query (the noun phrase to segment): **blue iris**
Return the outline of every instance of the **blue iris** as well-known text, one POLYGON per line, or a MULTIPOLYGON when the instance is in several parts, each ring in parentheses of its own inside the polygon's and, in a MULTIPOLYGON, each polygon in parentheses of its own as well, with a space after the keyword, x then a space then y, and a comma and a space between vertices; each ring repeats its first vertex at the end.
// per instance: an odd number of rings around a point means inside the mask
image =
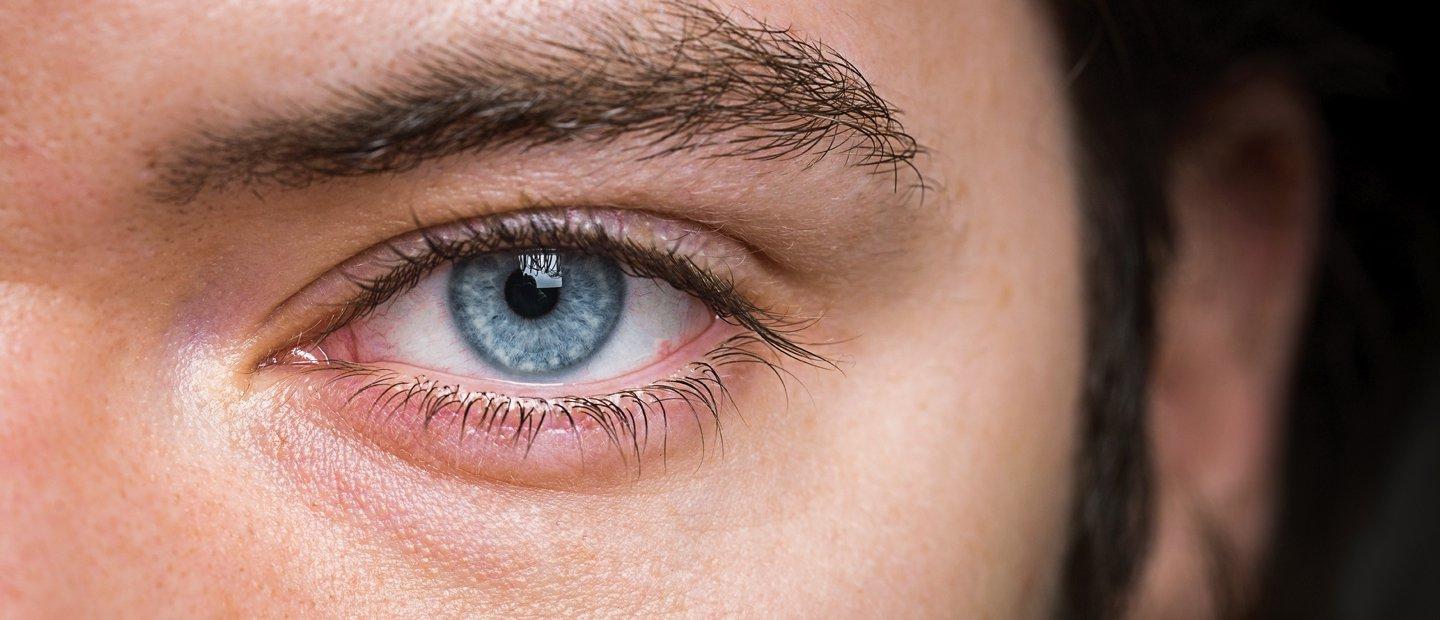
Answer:
POLYGON ((615 261, 604 257, 554 250, 534 250, 519 252, 500 252, 481 255, 456 263, 448 283, 448 303, 458 331, 478 356, 507 373, 529 377, 558 374, 588 359, 606 342, 618 322, 625 295, 625 278, 615 261))

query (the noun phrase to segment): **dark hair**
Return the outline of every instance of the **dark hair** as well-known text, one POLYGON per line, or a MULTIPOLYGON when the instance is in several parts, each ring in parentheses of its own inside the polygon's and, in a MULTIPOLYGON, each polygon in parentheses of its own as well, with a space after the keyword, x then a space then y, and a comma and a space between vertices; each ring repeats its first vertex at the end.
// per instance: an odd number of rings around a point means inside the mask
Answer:
MULTIPOLYGON (((1275 528, 1263 582, 1247 596, 1219 573, 1214 584, 1220 614, 1332 615, 1337 608, 1365 598, 1364 586, 1342 583, 1376 514, 1391 449, 1399 437, 1435 421, 1409 403, 1433 358, 1437 268, 1435 214, 1419 206, 1406 182, 1417 179, 1420 163, 1402 159, 1403 144, 1419 138, 1411 126, 1421 108, 1404 80, 1402 20, 1371 3, 1307 2, 1284 0, 1058 0, 1045 3, 1059 31, 1086 184, 1090 360, 1074 531, 1062 601, 1067 616, 1111 616, 1121 614, 1145 556, 1152 507, 1144 408, 1154 330, 1154 286, 1165 266, 1171 244, 1163 175, 1172 141, 1194 108, 1235 68, 1256 62, 1279 67, 1313 95, 1329 131, 1333 186, 1308 322, 1294 377, 1275 528)), ((1400 498, 1401 504, 1435 500, 1400 498)))

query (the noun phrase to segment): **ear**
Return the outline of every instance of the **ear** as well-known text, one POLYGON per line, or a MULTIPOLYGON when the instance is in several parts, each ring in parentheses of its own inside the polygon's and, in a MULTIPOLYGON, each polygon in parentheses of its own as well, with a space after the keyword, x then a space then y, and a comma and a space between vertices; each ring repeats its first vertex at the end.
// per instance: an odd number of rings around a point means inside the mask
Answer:
POLYGON ((1281 428, 1299 330, 1304 320, 1324 201, 1324 156, 1318 117, 1306 95, 1279 76, 1251 73, 1229 81, 1207 105, 1198 110, 1173 149, 1168 185, 1175 235, 1175 252, 1159 291, 1157 315, 1158 338, 1150 405, 1157 504, 1153 545, 1137 599, 1137 614, 1144 617, 1211 616, 1238 613, 1230 604, 1248 597, 1266 548, 1275 499, 1281 428))

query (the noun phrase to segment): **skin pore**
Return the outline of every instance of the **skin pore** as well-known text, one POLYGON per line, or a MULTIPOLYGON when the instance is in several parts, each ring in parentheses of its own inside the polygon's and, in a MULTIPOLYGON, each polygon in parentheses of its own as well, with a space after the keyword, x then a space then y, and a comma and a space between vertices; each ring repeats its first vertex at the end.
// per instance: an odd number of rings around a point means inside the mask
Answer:
MULTIPOLYGON (((1082 176, 1054 36, 1041 6, 1000 0, 681 3, 476 1, 335 3, 280 0, 252 3, 17 2, 0 6, 0 352, 0 607, 28 615, 144 613, 254 615, 696 615, 1036 617, 1055 610, 1070 546, 1087 348, 1082 176), (375 416, 295 367, 266 361, 318 342, 327 356, 345 348, 313 337, 346 301, 339 270, 419 231, 466 231, 525 210, 609 212, 633 241, 683 238, 696 264, 723 275, 743 298, 803 326, 792 337, 835 367, 780 354, 722 371, 727 399, 714 418, 663 415, 675 444, 571 463, 558 449, 455 451, 416 423, 395 439, 405 415, 375 416), (761 23, 786 30, 756 44, 764 59, 799 49, 793 62, 770 67, 715 34, 754 33, 761 23), (458 90, 411 78, 454 49, 466 50, 458 90), (438 103, 486 95, 486 125, 438 103), (421 97, 430 116, 374 112, 421 97), (837 84, 776 78, 800 65, 837 84), (577 46, 547 69, 545 41, 577 46), (785 114, 799 110, 815 132, 805 134, 785 114), (608 43, 635 58, 594 53, 608 43), (688 55, 722 50, 727 63, 688 55), (784 140, 818 136, 814 150, 784 140)), ((1250 564, 1262 549, 1268 417, 1277 408, 1310 240, 1297 225, 1315 202, 1304 109, 1255 121, 1244 106, 1293 100, 1284 90, 1219 99, 1220 137, 1193 142, 1179 159, 1181 259, 1161 371, 1156 434, 1162 556, 1141 579, 1143 611, 1182 610, 1210 581, 1195 565, 1211 542, 1187 536, 1202 513, 1250 564), (1230 286, 1227 241, 1238 253, 1272 247, 1275 269, 1230 286), (1186 364, 1243 372, 1247 380, 1223 402, 1209 398, 1233 377, 1188 373, 1186 364), (1258 413, 1201 439, 1188 431, 1235 409, 1258 413), (1184 321, 1184 309, 1208 305, 1210 321, 1184 321), (1239 165, 1259 151, 1274 168, 1239 165)), ((665 373, 703 355, 678 344, 665 373)))

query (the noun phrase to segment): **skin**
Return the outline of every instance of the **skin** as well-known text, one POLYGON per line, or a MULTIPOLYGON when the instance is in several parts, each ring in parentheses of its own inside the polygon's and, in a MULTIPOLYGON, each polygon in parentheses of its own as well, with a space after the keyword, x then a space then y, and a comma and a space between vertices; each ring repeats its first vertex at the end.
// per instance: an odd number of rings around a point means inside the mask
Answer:
MULTIPOLYGON (((727 4, 836 48, 876 84, 929 154, 919 162, 931 187, 923 196, 839 163, 716 161, 686 156, 637 163, 607 147, 567 144, 530 153, 450 157, 401 175, 327 182, 300 190, 214 192, 179 208, 147 194, 155 156, 188 123, 241 117, 274 101, 319 102, 327 85, 361 81, 405 61, 402 52, 478 29, 565 28, 571 7, 509 2, 373 2, 357 5, 279 0, 265 3, 7 2, 0 6, 0 470, 0 615, 596 615, 603 614, 1041 617, 1054 607, 1069 529, 1084 344, 1080 181, 1053 34, 1037 6, 1000 0, 727 4), (685 464, 610 485, 576 479, 557 489, 432 472, 366 442, 345 439, 322 422, 330 414, 293 399, 254 363, 299 330, 267 320, 267 312, 356 253, 416 227, 517 209, 525 195, 558 204, 611 203, 701 224, 731 222, 728 232, 778 259, 775 273, 749 283, 755 294, 825 316, 813 334, 844 373, 786 364, 797 376, 788 389, 750 372, 731 385, 745 419, 727 422, 725 454, 671 455, 685 464)), ((1194 612, 1209 586, 1197 515, 1208 515, 1251 567, 1264 547, 1271 448, 1313 237, 1301 223, 1319 202, 1307 111, 1281 86, 1252 97, 1221 95, 1212 127, 1232 128, 1186 144, 1175 166, 1183 255, 1166 299, 1154 438, 1161 503, 1158 551, 1142 577, 1140 613, 1194 612), (1281 167, 1235 181, 1236 144, 1265 135, 1281 167), (1212 275, 1242 272, 1256 248, 1272 248, 1272 271, 1228 279, 1212 275), (1243 113, 1253 107, 1284 110, 1265 122, 1243 113)))

